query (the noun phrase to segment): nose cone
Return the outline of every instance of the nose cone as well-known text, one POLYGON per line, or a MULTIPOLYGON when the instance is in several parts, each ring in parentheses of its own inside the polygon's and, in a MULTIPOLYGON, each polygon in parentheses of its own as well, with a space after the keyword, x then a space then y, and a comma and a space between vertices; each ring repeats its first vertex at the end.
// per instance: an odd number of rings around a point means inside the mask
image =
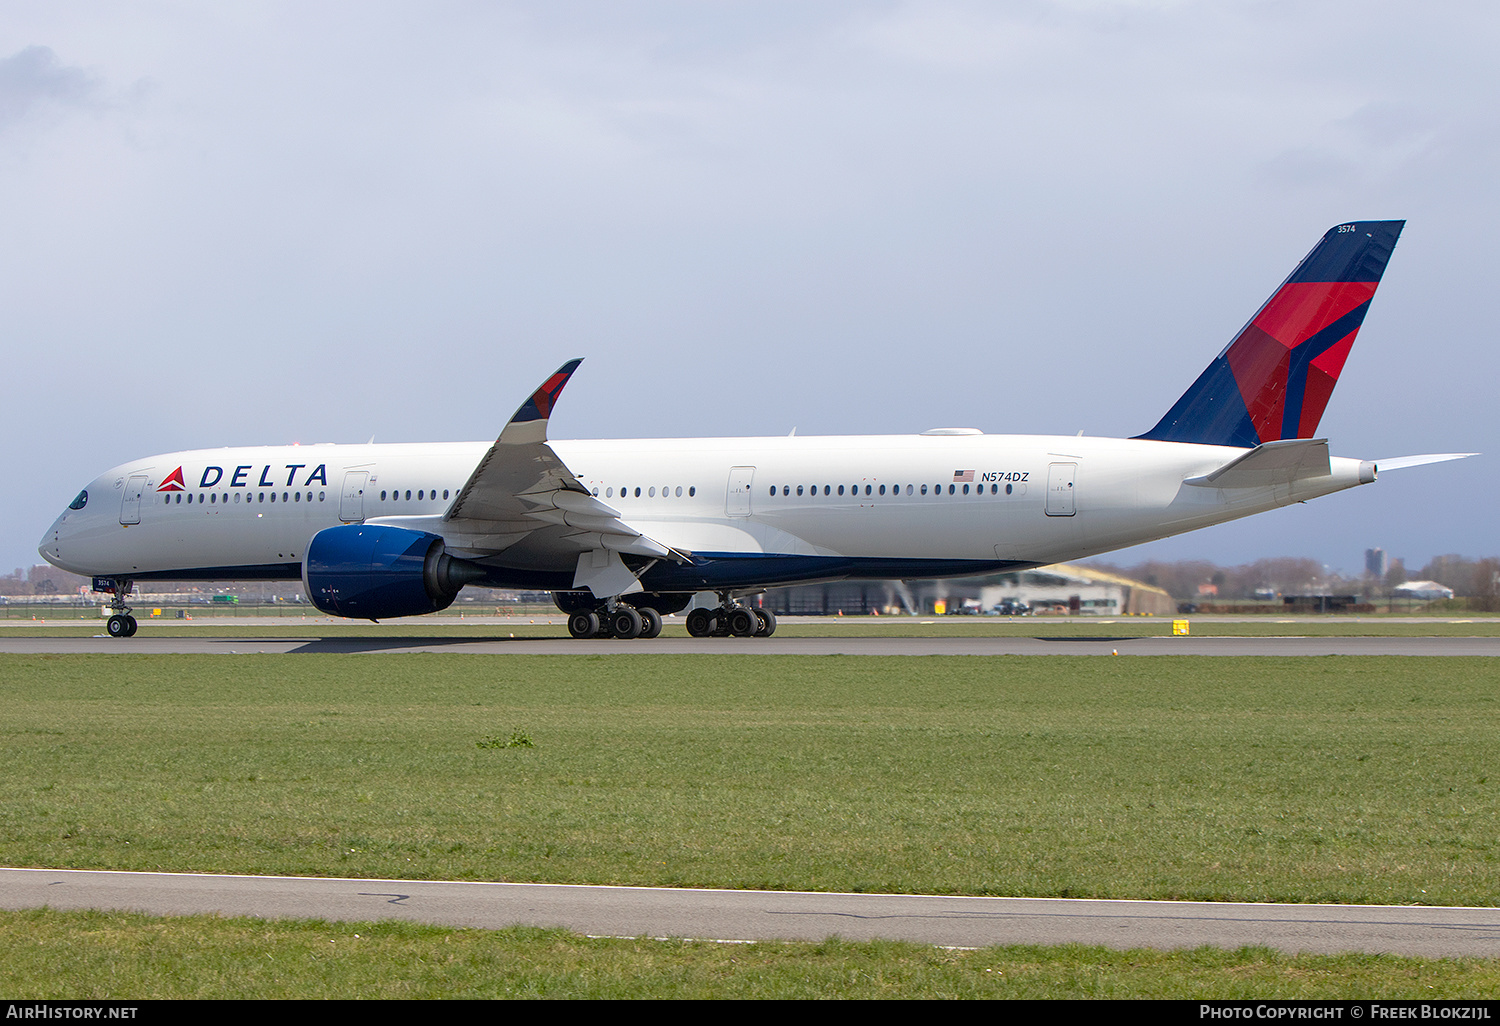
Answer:
POLYGON ((66 514, 57 518, 41 539, 38 545, 38 553, 48 562, 61 567, 60 556, 65 529, 66 514))

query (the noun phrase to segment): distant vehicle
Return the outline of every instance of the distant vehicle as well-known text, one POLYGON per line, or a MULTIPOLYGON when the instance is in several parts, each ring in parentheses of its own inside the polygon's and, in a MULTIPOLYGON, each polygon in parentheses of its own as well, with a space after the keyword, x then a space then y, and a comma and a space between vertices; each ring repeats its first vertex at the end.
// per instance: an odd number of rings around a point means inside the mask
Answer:
POLYGON ((1013 598, 1004 598, 995 608, 995 612, 1003 616, 1019 616, 1030 615, 1032 611, 1031 607, 1027 602, 1013 598))
MULTIPOLYGON (((692 636, 770 636, 775 617, 745 600, 771 587, 802 582, 983 576, 1081 558, 1278 508, 1375 481, 1378 462, 1332 456, 1316 429, 1405 222, 1371 221, 1334 225, 1155 426, 1134 437, 986 436, 975 428, 947 427, 901 436, 549 440, 549 416, 580 360, 565 363, 524 402, 493 442, 241 448, 179 452, 126 462, 89 481, 41 539, 39 551, 51 564, 95 578, 95 589, 112 595, 108 634, 128 638, 138 628, 127 603, 135 580, 300 580, 314 606, 331 615, 374 620, 436 612, 450 605, 465 585, 551 591, 574 637, 655 637, 665 615, 687 609, 696 593, 715 593, 719 603, 690 610, 684 623, 692 636)), ((726 423, 755 401, 731 380, 695 380, 661 373, 654 392, 619 397, 622 420, 639 404, 671 405, 677 388, 714 389, 726 423)), ((1024 397, 1029 387, 1039 403, 1072 378, 1061 364, 1046 382, 954 379, 953 395, 1024 397)), ((494 383, 474 389, 413 352, 401 372, 414 387, 459 388, 466 402, 489 402, 494 383)), ((1378 460, 1379 471, 1457 457, 1446 454, 1378 460)), ((1203 227, 1203 245, 1235 243, 1215 224, 1203 227)), ((828 383, 805 382, 810 400, 828 383)))

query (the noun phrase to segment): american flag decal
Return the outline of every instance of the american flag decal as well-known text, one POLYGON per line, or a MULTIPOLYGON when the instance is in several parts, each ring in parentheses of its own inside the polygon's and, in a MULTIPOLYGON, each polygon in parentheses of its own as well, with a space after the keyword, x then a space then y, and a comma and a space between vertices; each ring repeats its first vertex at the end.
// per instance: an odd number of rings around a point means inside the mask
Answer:
POLYGON ((974 479, 974 470, 956 471, 953 476, 954 483, 972 482, 974 479))

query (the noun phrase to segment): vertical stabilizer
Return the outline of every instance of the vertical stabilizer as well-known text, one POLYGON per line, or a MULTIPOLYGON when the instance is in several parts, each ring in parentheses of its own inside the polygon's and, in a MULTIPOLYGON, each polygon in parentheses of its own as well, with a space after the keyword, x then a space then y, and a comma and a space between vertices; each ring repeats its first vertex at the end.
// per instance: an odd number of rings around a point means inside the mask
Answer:
POLYGON ((1405 222, 1396 220, 1346 223, 1332 227, 1279 288, 1153 429, 1137 437, 1154 440, 1252 447, 1271 441, 1313 436, 1405 222))

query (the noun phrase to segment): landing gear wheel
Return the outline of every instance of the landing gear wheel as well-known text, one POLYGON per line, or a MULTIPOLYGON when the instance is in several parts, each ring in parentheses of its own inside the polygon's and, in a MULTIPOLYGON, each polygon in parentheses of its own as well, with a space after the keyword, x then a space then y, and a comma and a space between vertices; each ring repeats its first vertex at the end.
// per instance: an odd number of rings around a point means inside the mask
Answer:
POLYGON ((109 617, 107 621, 107 632, 110 637, 118 638, 129 637, 134 633, 132 619, 122 614, 116 614, 109 617))
POLYGON ((773 613, 762 608, 756 607, 752 609, 760 623, 754 637, 768 637, 775 633, 776 627, 776 619, 773 613))
POLYGON ((639 636, 644 639, 651 639, 659 636, 663 626, 663 618, 657 610, 649 608, 641 608, 637 610, 642 620, 642 628, 639 636))
POLYGON ((737 637, 749 637, 755 635, 761 626, 760 621, 751 608, 743 606, 737 606, 727 612, 727 625, 729 633, 737 637))
POLYGON ((580 611, 570 615, 568 619, 568 629, 572 637, 576 639, 583 639, 593 637, 599 632, 600 626, 599 618, 595 613, 587 611, 580 611))
POLYGON ((641 614, 632 607, 621 603, 609 617, 609 624, 610 632, 615 636, 622 639, 632 639, 638 637, 642 632, 643 622, 641 614))
POLYGON ((709 609, 700 607, 692 610, 686 617, 686 628, 690 636, 697 638, 709 637, 715 627, 715 618, 709 609))
POLYGON ((126 637, 133 637, 137 632, 138 628, 138 624, 136 620, 132 615, 126 614, 125 619, 127 622, 126 637))

